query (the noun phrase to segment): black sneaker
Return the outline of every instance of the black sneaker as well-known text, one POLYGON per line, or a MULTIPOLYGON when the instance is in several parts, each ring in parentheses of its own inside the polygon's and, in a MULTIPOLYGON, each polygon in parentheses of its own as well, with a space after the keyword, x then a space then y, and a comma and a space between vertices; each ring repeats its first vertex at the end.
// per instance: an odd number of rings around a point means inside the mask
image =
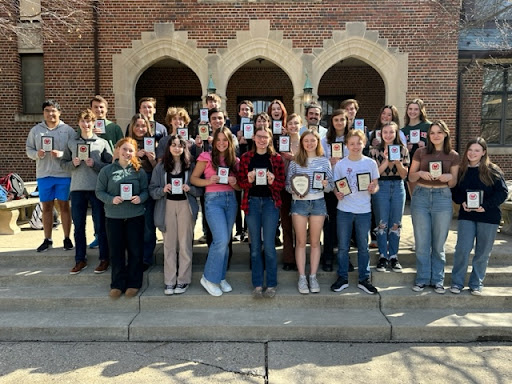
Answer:
POLYGON ((70 238, 65 238, 63 242, 64 251, 65 250, 72 250, 74 247, 72 241, 71 242, 70 238))
POLYGON ((45 252, 53 246, 53 241, 49 239, 45 239, 43 243, 37 248, 37 252, 45 252))
POLYGON ((390 261, 391 268, 394 272, 401 273, 402 271, 402 267, 397 258, 392 258, 390 261))
POLYGON ((367 279, 363 281, 359 281, 358 286, 358 288, 369 294, 374 294, 378 292, 377 288, 372 285, 369 280, 370 279, 367 279))
POLYGON ((335 292, 339 292, 349 287, 348 281, 345 279, 341 277, 338 277, 337 281, 331 285, 331 290, 335 292))
POLYGON ((381 272, 385 272, 387 268, 388 264, 388 260, 385 258, 383 258, 381 257, 378 262, 376 269, 377 271, 381 272))

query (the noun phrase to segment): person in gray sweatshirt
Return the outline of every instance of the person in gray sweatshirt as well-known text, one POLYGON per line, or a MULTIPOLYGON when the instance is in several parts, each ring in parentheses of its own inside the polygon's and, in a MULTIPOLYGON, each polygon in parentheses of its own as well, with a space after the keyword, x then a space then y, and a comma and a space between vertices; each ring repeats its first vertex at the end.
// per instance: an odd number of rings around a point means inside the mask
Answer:
POLYGON ((80 112, 78 116, 79 133, 70 139, 61 161, 62 168, 71 172, 71 212, 74 225, 74 235, 76 248, 75 253, 75 266, 71 269, 70 274, 77 274, 87 267, 86 246, 86 222, 88 205, 91 204, 93 222, 98 237, 100 265, 93 272, 98 273, 103 273, 109 268, 109 254, 105 228, 105 221, 104 204, 95 196, 95 190, 98 174, 103 167, 112 163, 112 152, 109 143, 105 140, 95 135, 93 131, 96 118, 92 110, 87 109, 80 112))
POLYGON ((30 131, 26 143, 26 153, 29 158, 36 161, 36 176, 39 195, 43 211, 43 218, 44 242, 37 248, 37 252, 44 252, 53 246, 52 235, 54 201, 56 198, 60 209, 64 236, 64 250, 73 250, 73 244, 69 238, 71 222, 69 199, 70 185, 71 180, 69 171, 64 169, 60 165, 60 161, 67 146, 69 139, 76 134, 75 130, 60 120, 61 108, 56 101, 48 99, 42 105, 44 120, 36 125, 30 131))

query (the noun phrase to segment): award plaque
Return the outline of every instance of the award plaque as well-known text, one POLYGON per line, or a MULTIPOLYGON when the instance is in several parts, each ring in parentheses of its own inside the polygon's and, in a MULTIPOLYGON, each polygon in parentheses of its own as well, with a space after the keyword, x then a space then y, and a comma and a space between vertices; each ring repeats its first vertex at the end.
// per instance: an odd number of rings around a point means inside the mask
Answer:
POLYGON ((481 197, 480 199, 481 194, 479 190, 470 190, 472 191, 467 191, 466 206, 469 209, 478 209, 481 205, 481 197))
POLYGON ((285 135, 281 135, 279 139, 279 151, 282 152, 290 152, 290 137, 285 135))
POLYGON ((171 194, 183 194, 183 182, 182 178, 171 178, 171 194))
POLYGON ((100 130, 100 134, 102 134, 106 133, 106 124, 104 119, 97 119, 95 123, 95 128, 100 130))
POLYGON ((201 140, 205 141, 208 140, 209 134, 209 128, 207 124, 200 124, 198 127, 199 135, 201 139, 201 140))
POLYGON ((54 144, 52 136, 42 136, 41 139, 41 148, 46 152, 51 152, 53 149, 53 144, 54 144))
POLYGON ((144 138, 144 150, 147 152, 154 152, 155 150, 155 138, 151 137, 148 137, 144 138))
POLYGON ((267 185, 267 169, 265 168, 255 168, 255 174, 256 172, 255 181, 255 185, 267 185))
POLYGON ((177 131, 178 135, 182 136, 185 139, 183 140, 188 140, 189 138, 189 132, 188 128, 179 128, 177 131))
POLYGON ((83 161, 87 160, 90 156, 90 145, 88 144, 77 144, 77 156, 79 160, 83 160, 83 161))
POLYGON ((308 175, 306 174, 295 174, 295 175, 291 177, 290 181, 291 183, 291 187, 294 193, 298 195, 301 198, 307 195, 309 191, 310 180, 308 175))
POLYGON ((338 192, 343 193, 344 196, 350 195, 352 191, 351 190, 348 181, 346 177, 343 178, 336 181, 335 180, 335 185, 338 191, 338 192))
POLYGON ((282 133, 282 121, 280 120, 274 120, 272 123, 272 131, 274 135, 281 135, 282 133))
POLYGON ((254 124, 252 123, 244 123, 242 127, 243 127, 243 137, 246 139, 251 139, 253 138, 254 130, 254 124))
POLYGON ((246 117, 242 117, 240 121, 240 127, 242 128, 244 124, 249 123, 251 122, 250 118, 246 117))
POLYGON ((429 172, 434 179, 435 179, 439 178, 442 174, 443 172, 442 165, 442 161, 430 161, 429 164, 429 172))
POLYGON ((220 178, 218 182, 218 184, 228 184, 229 169, 230 168, 226 167, 219 166, 218 169, 217 173, 220 178))
POLYGON ((311 131, 318 133, 319 131, 319 126, 315 124, 309 124, 308 126, 308 130, 311 131))
POLYGON ((318 190, 324 190, 323 181, 325 178, 326 173, 324 172, 314 172, 313 175, 313 179, 312 188, 318 190))
POLYGON ((400 146, 398 145, 389 145, 388 148, 388 160, 391 161, 401 160, 401 155, 400 146))
POLYGON ((368 190, 368 186, 370 185, 371 181, 371 174, 368 172, 364 173, 361 173, 357 174, 357 181, 358 191, 364 191, 368 190))
POLYGON ((380 144, 382 141, 382 132, 380 129, 375 131, 375 137, 378 141, 380 144))
POLYGON ((335 143, 332 143, 331 146, 331 157, 336 158, 342 158, 343 156, 343 143, 339 142, 335 143))
POLYGON ((364 131, 365 127, 364 123, 364 119, 354 119, 354 129, 364 131))
POLYGON ((410 136, 409 141, 411 144, 415 144, 419 143, 420 139, 420 131, 419 129, 415 129, 410 131, 410 136))
POLYGON ((120 186, 120 197, 124 200, 131 200, 132 196, 133 188, 133 184, 129 183, 121 183, 120 186))
POLYGON ((206 108, 201 108, 200 111, 200 122, 207 122, 209 121, 208 114, 208 109, 206 108))

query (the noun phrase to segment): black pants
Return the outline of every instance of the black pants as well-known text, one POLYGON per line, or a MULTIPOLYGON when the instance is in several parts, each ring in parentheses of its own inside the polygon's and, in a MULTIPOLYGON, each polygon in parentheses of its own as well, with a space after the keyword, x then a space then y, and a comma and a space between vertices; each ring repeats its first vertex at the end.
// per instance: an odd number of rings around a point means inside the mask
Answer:
POLYGON ((118 219, 106 218, 106 228, 110 254, 110 260, 112 269, 111 288, 119 289, 123 292, 128 288, 132 288, 141 289, 143 278, 144 231, 144 215, 126 219, 118 219))

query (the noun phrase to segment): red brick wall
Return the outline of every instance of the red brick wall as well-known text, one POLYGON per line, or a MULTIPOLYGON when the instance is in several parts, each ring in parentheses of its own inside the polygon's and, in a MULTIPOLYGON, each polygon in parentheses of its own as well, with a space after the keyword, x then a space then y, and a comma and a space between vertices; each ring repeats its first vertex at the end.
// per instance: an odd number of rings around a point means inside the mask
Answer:
MULTIPOLYGON (((195 0, 170 1, 111 0, 105 1, 99 17, 100 61, 100 92, 110 102, 110 110, 115 111, 112 78, 112 55, 132 46, 132 41, 141 39, 141 33, 153 31, 155 22, 173 22, 176 31, 187 31, 189 39, 195 39, 199 48, 208 48, 211 53, 217 53, 218 48, 227 48, 227 40, 236 38, 236 31, 249 30, 249 21, 256 19, 270 20, 270 29, 283 31, 283 38, 293 40, 293 48, 303 49, 305 53, 311 53, 314 48, 322 48, 324 39, 332 38, 332 30, 344 30, 348 21, 367 22, 367 30, 378 30, 381 38, 387 38, 390 46, 408 54, 409 66, 407 99, 418 97, 425 99, 430 117, 442 117, 454 128, 456 115, 457 49, 458 0, 443 1, 443 8, 436 8, 438 3, 407 0, 393 3, 391 8, 388 0, 349 0, 342 2, 337 0, 275 2, 228 2, 212 1, 199 3, 195 0)), ((89 9, 89 16, 84 19, 81 39, 61 26, 52 26, 67 40, 44 43, 46 96, 56 98, 63 106, 62 120, 74 124, 76 115, 94 93, 94 64, 92 35, 85 27, 90 26, 92 13, 89 9)), ((0 161, 0 175, 14 169, 27 179, 34 178, 34 164, 26 159, 24 152, 24 140, 32 124, 14 122, 14 114, 21 111, 19 64, 15 37, 12 41, 0 40, 0 66, 1 72, 0 83, 9 105, 0 112, 0 127, 5 134, 0 139, 0 153, 8 155, 8 160, 0 161)), ((228 87, 228 111, 232 117, 235 113, 231 103, 236 103, 236 95, 251 91, 270 92, 273 83, 267 85, 264 80, 253 78, 242 87, 237 86, 236 78, 243 73, 243 69, 234 74, 228 87)), ((364 98, 361 102, 366 119, 374 119, 376 104, 383 104, 372 100, 361 91, 365 84, 348 77, 345 82, 364 98)), ((283 83, 282 92, 287 107, 291 110, 291 86, 283 83)), ((272 79, 273 75, 264 72, 265 79, 272 79)), ((193 85, 190 92, 197 92, 197 87, 193 85)), ((287 82, 284 73, 281 81, 287 82)))

